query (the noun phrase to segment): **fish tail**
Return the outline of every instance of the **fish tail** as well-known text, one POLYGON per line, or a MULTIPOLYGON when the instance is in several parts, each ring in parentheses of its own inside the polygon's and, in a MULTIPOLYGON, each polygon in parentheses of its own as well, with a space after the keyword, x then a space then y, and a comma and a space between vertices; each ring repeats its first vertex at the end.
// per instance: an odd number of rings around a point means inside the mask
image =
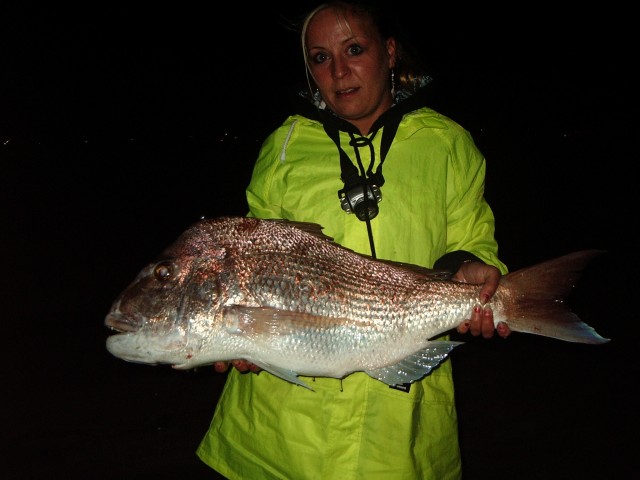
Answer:
POLYGON ((504 276, 500 287, 505 289, 504 302, 504 315, 509 326, 512 331, 541 335, 571 342, 594 344, 606 343, 610 339, 603 338, 590 326, 582 321, 564 302, 588 264, 594 257, 605 252, 599 250, 586 250, 576 252, 512 272, 504 276))

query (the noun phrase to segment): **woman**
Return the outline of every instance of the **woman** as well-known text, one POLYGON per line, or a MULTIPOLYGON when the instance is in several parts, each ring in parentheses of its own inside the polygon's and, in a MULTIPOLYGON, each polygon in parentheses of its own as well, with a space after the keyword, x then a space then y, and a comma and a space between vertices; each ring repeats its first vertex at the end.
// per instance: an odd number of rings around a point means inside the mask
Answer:
MULTIPOLYGON (((451 270, 456 280, 484 284, 474 315, 457 330, 491 338, 495 331, 491 309, 483 306, 495 292, 500 275, 508 270, 497 257, 493 213, 483 197, 485 161, 467 132, 456 123, 423 105, 427 80, 382 11, 346 2, 331 2, 315 8, 304 20, 301 36, 309 86, 303 105, 264 141, 247 192, 250 216, 314 222, 322 225, 325 233, 347 248, 381 258, 451 270)), ((258 368, 239 359, 230 373, 208 432, 196 452, 203 461, 227 477, 235 479, 460 479, 461 468, 451 362, 447 360, 423 380, 393 389, 363 373, 354 373, 343 379, 313 378, 303 380, 313 386, 313 392, 262 372, 257 375, 244 372, 258 368)), ((499 323, 497 330, 500 337, 509 335, 508 326, 499 323)), ((215 367, 222 372, 228 367, 222 362, 215 367)))

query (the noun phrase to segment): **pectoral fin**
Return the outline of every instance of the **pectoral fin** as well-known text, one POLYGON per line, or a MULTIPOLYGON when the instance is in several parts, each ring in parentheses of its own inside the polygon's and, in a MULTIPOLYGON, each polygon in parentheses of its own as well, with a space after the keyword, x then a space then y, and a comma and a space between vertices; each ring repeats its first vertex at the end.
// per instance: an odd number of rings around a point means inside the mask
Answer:
POLYGON ((263 370, 273 375, 295 384, 306 388, 313 391, 314 390, 299 378, 297 373, 291 370, 279 367, 263 362, 256 360, 248 359, 253 363, 259 367, 263 370))
POLYGON ((405 358, 396 364, 378 369, 365 371, 367 374, 389 385, 399 385, 405 383, 411 383, 427 375, 443 361, 447 358, 450 352, 457 346, 464 342, 442 341, 435 341, 429 343, 427 347, 405 358))

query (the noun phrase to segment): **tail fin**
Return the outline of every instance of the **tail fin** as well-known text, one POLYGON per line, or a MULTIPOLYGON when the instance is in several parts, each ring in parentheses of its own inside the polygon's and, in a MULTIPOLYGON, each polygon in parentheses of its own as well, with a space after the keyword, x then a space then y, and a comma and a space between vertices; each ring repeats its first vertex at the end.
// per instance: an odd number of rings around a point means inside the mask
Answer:
POLYGON ((601 336, 590 326, 585 323, 563 302, 590 261, 596 256, 605 252, 598 250, 586 250, 573 253, 507 274, 500 282, 507 292, 505 300, 505 313, 508 324, 512 331, 535 334, 572 342, 591 344, 600 344, 610 341, 601 336))

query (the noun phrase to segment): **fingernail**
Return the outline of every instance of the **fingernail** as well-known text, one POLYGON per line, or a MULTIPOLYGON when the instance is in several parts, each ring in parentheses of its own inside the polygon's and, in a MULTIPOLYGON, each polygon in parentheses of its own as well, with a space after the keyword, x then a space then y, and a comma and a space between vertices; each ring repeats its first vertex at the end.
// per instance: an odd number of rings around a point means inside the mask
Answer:
POLYGON ((476 304, 473 309, 475 313, 480 313, 482 308, 481 306, 482 305, 476 304))

